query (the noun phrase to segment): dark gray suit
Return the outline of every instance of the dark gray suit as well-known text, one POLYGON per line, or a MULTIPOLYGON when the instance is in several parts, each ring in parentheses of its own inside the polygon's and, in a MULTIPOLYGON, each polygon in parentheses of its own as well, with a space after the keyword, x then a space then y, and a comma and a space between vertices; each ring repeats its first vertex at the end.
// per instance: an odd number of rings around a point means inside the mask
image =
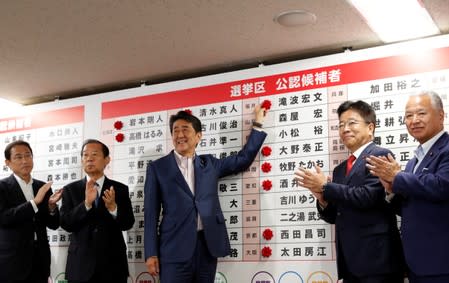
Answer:
POLYGON ((121 232, 131 229, 135 221, 129 196, 128 186, 105 177, 104 183, 100 194, 103 195, 105 190, 113 186, 115 191, 115 200, 117 204, 117 216, 115 220, 105 206, 104 202, 100 197, 98 207, 94 206, 87 212, 84 202, 85 198, 86 178, 69 184, 64 187, 61 210, 61 227, 72 234, 68 251, 68 255, 66 267, 66 278, 70 281, 89 281, 95 276, 94 280, 101 280, 113 282, 126 282, 129 272, 126 251, 126 245, 121 232))

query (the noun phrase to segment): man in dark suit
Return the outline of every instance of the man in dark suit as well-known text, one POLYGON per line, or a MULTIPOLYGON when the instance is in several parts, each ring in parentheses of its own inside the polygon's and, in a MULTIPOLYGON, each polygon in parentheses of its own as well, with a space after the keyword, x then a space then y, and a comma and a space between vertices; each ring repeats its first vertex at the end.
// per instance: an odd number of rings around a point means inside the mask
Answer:
POLYGON ((322 172, 320 167, 316 166, 314 171, 302 168, 295 173, 301 185, 309 189, 317 199, 317 207, 322 219, 331 224, 335 224, 338 276, 345 283, 388 283, 403 282, 404 268, 403 257, 396 217, 392 209, 386 201, 384 189, 379 179, 369 173, 365 165, 365 158, 369 155, 384 155, 391 152, 374 144, 373 141, 376 122, 376 114, 370 105, 362 101, 348 101, 341 104, 337 110, 339 121, 339 134, 342 141, 354 157, 343 162, 334 169, 331 183, 322 172))
POLYGON ((61 215, 61 227, 72 234, 68 252, 66 267, 66 278, 70 282, 126 282, 129 275, 125 241, 122 232, 130 229, 135 221, 129 196, 129 191, 126 185, 110 179, 104 175, 104 170, 110 161, 108 146, 97 140, 89 139, 83 143, 81 155, 83 168, 88 177, 69 184, 65 186, 62 198, 61 215))
POLYGON ((409 282, 414 283, 449 283, 449 136, 444 130, 444 112, 441 98, 434 92, 428 91, 416 95, 410 96, 405 109, 405 122, 408 131, 420 144, 415 152, 415 157, 408 162, 404 171, 391 155, 381 158, 370 156, 367 160, 372 173, 380 177, 387 191, 390 195, 392 204, 399 206, 402 218, 401 223, 401 232, 406 261, 409 268, 409 282))
POLYGON ((7 145, 4 152, 6 165, 13 171, 12 175, 0 181, 0 282, 32 282, 47 283, 50 272, 51 257, 46 228, 57 229, 59 225, 59 211, 56 203, 61 198, 62 190, 52 194, 51 186, 52 182, 46 183, 32 178, 31 173, 33 166, 33 151, 27 142, 19 140, 7 145))
POLYGON ((225 223, 225 219, 220 206, 218 194, 218 180, 222 177, 241 172, 250 166, 257 154, 266 136, 265 132, 261 131, 265 109, 256 105, 255 112, 256 116, 252 131, 243 149, 236 154, 223 159, 218 159, 209 154, 203 155, 196 154, 195 149, 202 136, 202 127, 199 119, 187 112, 181 111, 170 117, 170 128, 174 150, 166 156, 148 164, 145 187, 145 232, 144 239, 146 263, 149 273, 155 276, 160 275, 161 283, 214 283, 217 262, 217 257, 222 257, 230 254, 230 244, 225 223), (162 222, 158 223, 162 208, 162 222))

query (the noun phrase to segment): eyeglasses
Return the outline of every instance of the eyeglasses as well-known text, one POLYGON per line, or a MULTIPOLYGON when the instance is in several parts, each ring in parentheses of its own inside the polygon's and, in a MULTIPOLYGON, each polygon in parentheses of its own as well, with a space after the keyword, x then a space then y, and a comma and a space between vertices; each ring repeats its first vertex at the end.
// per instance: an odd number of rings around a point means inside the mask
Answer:
POLYGON ((13 156, 12 159, 12 160, 17 161, 21 161, 25 159, 32 159, 33 157, 34 156, 30 153, 24 153, 26 154, 21 155, 23 154, 18 154, 13 156))
POLYGON ((352 119, 345 122, 340 122, 338 125, 339 130, 341 130, 345 128, 347 126, 352 129, 352 128, 356 128, 359 124, 364 123, 369 124, 369 122, 365 121, 354 120, 352 119))

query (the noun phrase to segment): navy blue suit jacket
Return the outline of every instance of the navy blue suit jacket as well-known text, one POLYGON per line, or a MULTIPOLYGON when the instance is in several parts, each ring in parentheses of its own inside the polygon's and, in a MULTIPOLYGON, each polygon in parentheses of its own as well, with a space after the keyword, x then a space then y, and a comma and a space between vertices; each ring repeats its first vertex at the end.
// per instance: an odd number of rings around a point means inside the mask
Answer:
POLYGON ((449 135, 445 132, 430 149, 414 174, 413 169, 417 161, 415 157, 406 164, 405 172, 398 173, 393 182, 394 201, 400 204, 402 217, 401 226, 403 245, 407 263, 412 272, 420 276, 438 275, 449 274, 449 135))
MULTIPOLYGON (((37 265, 41 269, 43 276, 49 276, 51 259, 46 227, 56 230, 59 226, 59 211, 57 208, 54 214, 50 215, 48 208, 48 200, 52 193, 51 188, 46 194, 43 201, 38 206, 38 212, 35 213, 31 203, 27 201, 14 175, 12 175, 4 179, 0 180, 0 280, 24 280, 30 273, 33 265, 37 265), (38 262, 32 262, 34 247, 35 233, 38 247, 38 262)), ((39 180, 33 179, 32 187, 35 196, 38 191, 45 183, 39 180)))
POLYGON ((324 186, 324 198, 329 204, 323 211, 318 204, 318 209, 323 220, 331 224, 335 224, 337 252, 337 263, 339 278, 344 278, 346 269, 358 277, 367 277, 404 271, 404 263, 396 216, 391 207, 385 200, 385 191, 378 178, 370 174, 366 166, 366 157, 370 155, 381 156, 387 155, 391 151, 370 143, 356 160, 349 175, 345 176, 347 160, 343 162, 334 169, 332 182, 324 186))
POLYGON ((230 254, 230 244, 224 219, 218 196, 218 180, 222 177, 241 172, 250 166, 257 154, 267 134, 253 129, 247 142, 239 153, 220 160, 210 155, 199 155, 194 158, 195 195, 193 195, 177 165, 173 151, 169 154, 149 164, 147 171, 145 186, 145 231, 144 235, 145 257, 158 256, 161 262, 180 262, 189 260, 193 254, 197 237, 197 213, 201 218, 205 237, 208 249, 213 257, 222 257, 230 254), (163 217, 160 225, 158 225, 161 209, 163 217))
POLYGON ((99 279, 113 282, 122 280, 128 277, 128 264, 126 252, 126 246, 122 232, 131 229, 135 220, 129 195, 129 190, 127 186, 123 184, 105 177, 101 193, 101 197, 105 190, 113 186, 115 191, 115 199, 117 206, 117 217, 114 219, 105 206, 104 201, 100 198, 98 202, 98 207, 93 206, 88 212, 84 204, 85 196, 86 178, 71 183, 65 186, 62 197, 61 216, 61 227, 67 231, 72 233, 68 252, 66 268, 66 279, 78 281, 88 281, 92 277, 95 271, 99 279))

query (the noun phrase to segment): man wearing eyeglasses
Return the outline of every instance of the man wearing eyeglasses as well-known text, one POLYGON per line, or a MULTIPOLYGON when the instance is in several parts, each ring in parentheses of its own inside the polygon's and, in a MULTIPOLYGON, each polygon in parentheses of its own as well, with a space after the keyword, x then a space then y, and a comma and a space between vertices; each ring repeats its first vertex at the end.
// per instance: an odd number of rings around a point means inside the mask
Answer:
POLYGON ((317 208, 322 219, 331 224, 335 224, 338 277, 345 283, 387 283, 403 282, 404 268, 404 262, 399 234, 395 214, 385 199, 385 191, 379 179, 369 173, 365 165, 365 158, 370 155, 384 155, 391 152, 373 143, 376 120, 375 112, 369 104, 360 100, 355 102, 347 101, 341 104, 337 110, 339 121, 338 125, 340 138, 351 154, 348 159, 337 166, 333 171, 332 182, 324 174, 319 166, 315 166, 315 170, 301 168, 295 173, 300 185, 309 189, 317 199, 317 208))
POLYGON ((47 283, 50 272, 50 251, 46 228, 55 229, 59 228, 59 213, 57 203, 61 197, 62 191, 58 191, 53 194, 51 188, 52 182, 45 183, 32 178, 31 173, 33 166, 33 151, 27 142, 19 140, 7 145, 4 152, 6 165, 13 171, 12 175, 0 181, 0 282, 32 282, 47 283))

